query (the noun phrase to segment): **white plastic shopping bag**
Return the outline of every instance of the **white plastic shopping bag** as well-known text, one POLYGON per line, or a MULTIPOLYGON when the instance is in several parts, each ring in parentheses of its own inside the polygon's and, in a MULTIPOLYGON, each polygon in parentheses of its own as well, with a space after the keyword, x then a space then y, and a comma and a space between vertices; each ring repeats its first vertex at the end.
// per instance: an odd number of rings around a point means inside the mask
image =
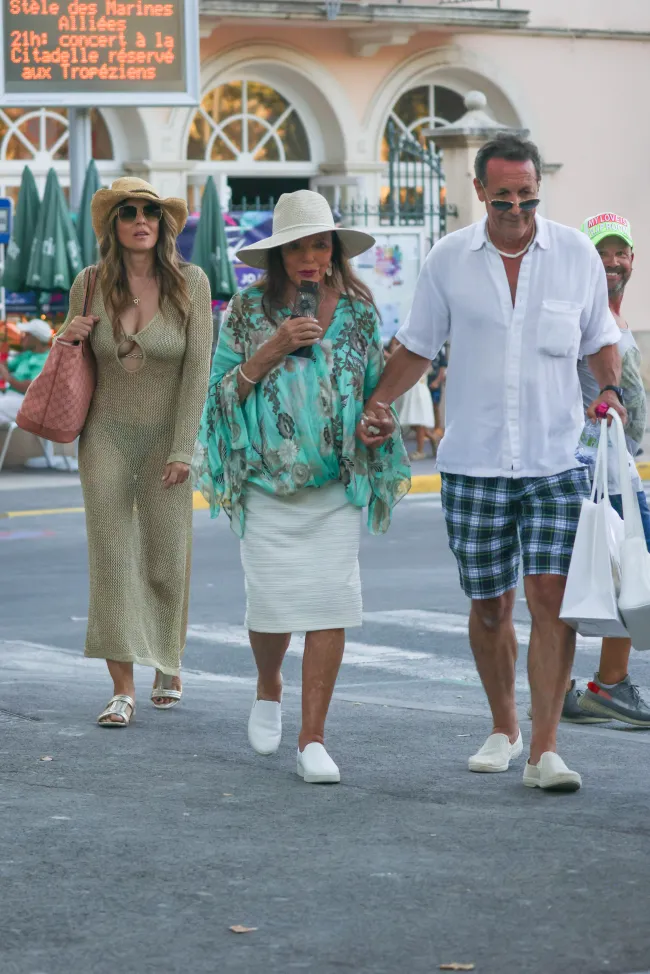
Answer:
POLYGON ((626 637, 627 633, 617 602, 620 579, 620 548, 624 535, 623 521, 611 505, 608 492, 607 457, 608 451, 607 422, 603 419, 594 474, 592 496, 583 502, 560 614, 561 619, 584 636, 626 637))
POLYGON ((621 581, 618 606, 635 649, 650 651, 650 560, 637 497, 632 486, 628 462, 624 430, 620 417, 611 409, 609 413, 613 418, 612 429, 619 465, 624 521, 624 537, 620 550, 621 581))

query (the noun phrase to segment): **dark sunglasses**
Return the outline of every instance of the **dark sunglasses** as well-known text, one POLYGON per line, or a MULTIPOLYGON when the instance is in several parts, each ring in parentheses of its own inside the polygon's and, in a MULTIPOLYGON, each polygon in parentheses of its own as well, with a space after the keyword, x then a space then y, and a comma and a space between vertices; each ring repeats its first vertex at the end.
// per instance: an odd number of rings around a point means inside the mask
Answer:
MULTIPOLYGON (((137 220, 139 209, 138 205, 127 203, 119 206, 117 212, 120 221, 128 224, 133 223, 137 220)), ((162 217, 162 209, 158 204, 152 203, 145 203, 142 207, 142 212, 146 220, 155 220, 159 221, 162 217)))
MULTIPOLYGON (((493 199, 487 199, 491 206, 497 211, 504 212, 511 210, 516 205, 512 201, 493 199)), ((526 213, 534 210, 540 205, 541 200, 537 198, 534 198, 518 202, 519 209, 526 213)), ((484 185, 481 183, 482 187, 487 196, 487 191, 484 185)))

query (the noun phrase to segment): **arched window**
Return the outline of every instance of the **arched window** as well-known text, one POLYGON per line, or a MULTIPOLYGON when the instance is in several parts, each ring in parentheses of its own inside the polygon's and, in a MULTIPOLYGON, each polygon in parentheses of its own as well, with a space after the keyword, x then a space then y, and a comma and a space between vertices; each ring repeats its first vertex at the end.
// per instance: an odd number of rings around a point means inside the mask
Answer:
MULTIPOLYGON (((451 89, 441 85, 427 84, 410 89, 402 94, 395 103, 389 116, 400 131, 409 134, 424 145, 423 131, 456 121, 466 112, 463 96, 451 89)), ((382 144, 382 161, 387 161, 389 154, 388 138, 385 132, 382 144)))
MULTIPOLYGON (((68 152, 68 122, 66 109, 43 109, 0 108, 0 195, 8 195, 17 200, 22 168, 26 163, 30 166, 37 180, 43 180, 53 165, 58 171, 65 192, 69 181, 68 152)), ((93 159, 100 161, 113 159, 113 147, 106 123, 98 110, 91 109, 91 122, 93 159)))
POLYGON ((187 150, 188 159, 221 163, 290 163, 309 162, 311 157, 310 148, 305 128, 294 106, 281 93, 269 86, 252 80, 242 79, 221 85, 207 93, 194 117, 189 134, 187 150))

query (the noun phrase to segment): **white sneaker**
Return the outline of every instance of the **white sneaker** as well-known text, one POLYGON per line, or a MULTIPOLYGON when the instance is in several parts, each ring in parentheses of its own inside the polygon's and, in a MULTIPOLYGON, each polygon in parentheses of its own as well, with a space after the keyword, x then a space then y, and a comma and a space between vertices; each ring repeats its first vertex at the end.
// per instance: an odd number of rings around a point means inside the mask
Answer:
POLYGON ((507 771, 511 760, 520 756, 523 750, 523 744, 520 731, 515 742, 511 744, 507 735, 500 733, 496 733, 489 736, 484 744, 478 752, 469 758, 468 765, 470 771, 482 773, 494 773, 507 771))
POLYGON ((523 776, 523 784, 528 787, 538 787, 545 790, 561 792, 572 792, 580 789, 582 782, 580 774, 569 769, 557 753, 548 751, 543 753, 538 764, 532 765, 527 761, 523 776))
POLYGON ((301 753, 298 749, 297 758, 297 773, 306 783, 340 783, 340 773, 338 767, 331 758, 322 744, 312 741, 301 753))
POLYGON ((269 755, 276 752, 280 746, 282 731, 281 704, 276 702, 256 699, 253 705, 248 722, 248 738, 252 747, 258 754, 269 755))

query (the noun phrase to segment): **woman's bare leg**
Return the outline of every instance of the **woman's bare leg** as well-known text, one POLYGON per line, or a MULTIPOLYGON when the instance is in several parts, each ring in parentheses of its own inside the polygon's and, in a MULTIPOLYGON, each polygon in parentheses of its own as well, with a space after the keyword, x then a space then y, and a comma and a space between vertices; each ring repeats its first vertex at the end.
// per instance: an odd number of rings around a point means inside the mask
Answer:
POLYGON ((303 751, 308 744, 314 742, 324 744, 324 733, 325 723, 333 691, 341 663, 345 644, 345 629, 332 629, 308 632, 306 636, 302 673, 302 726, 299 738, 299 750, 303 751))
MULTIPOLYGON (((114 684, 114 695, 127 695, 131 697, 135 700, 135 688, 132 663, 119 662, 112 660, 106 660, 107 665, 109 672, 114 684)), ((110 714, 106 719, 113 722, 119 723, 123 723, 122 719, 116 714, 110 714)))
POLYGON ((291 633, 284 633, 280 634, 249 631, 249 638, 258 671, 257 699, 277 702, 281 702, 282 688, 281 668, 291 637, 291 633))

